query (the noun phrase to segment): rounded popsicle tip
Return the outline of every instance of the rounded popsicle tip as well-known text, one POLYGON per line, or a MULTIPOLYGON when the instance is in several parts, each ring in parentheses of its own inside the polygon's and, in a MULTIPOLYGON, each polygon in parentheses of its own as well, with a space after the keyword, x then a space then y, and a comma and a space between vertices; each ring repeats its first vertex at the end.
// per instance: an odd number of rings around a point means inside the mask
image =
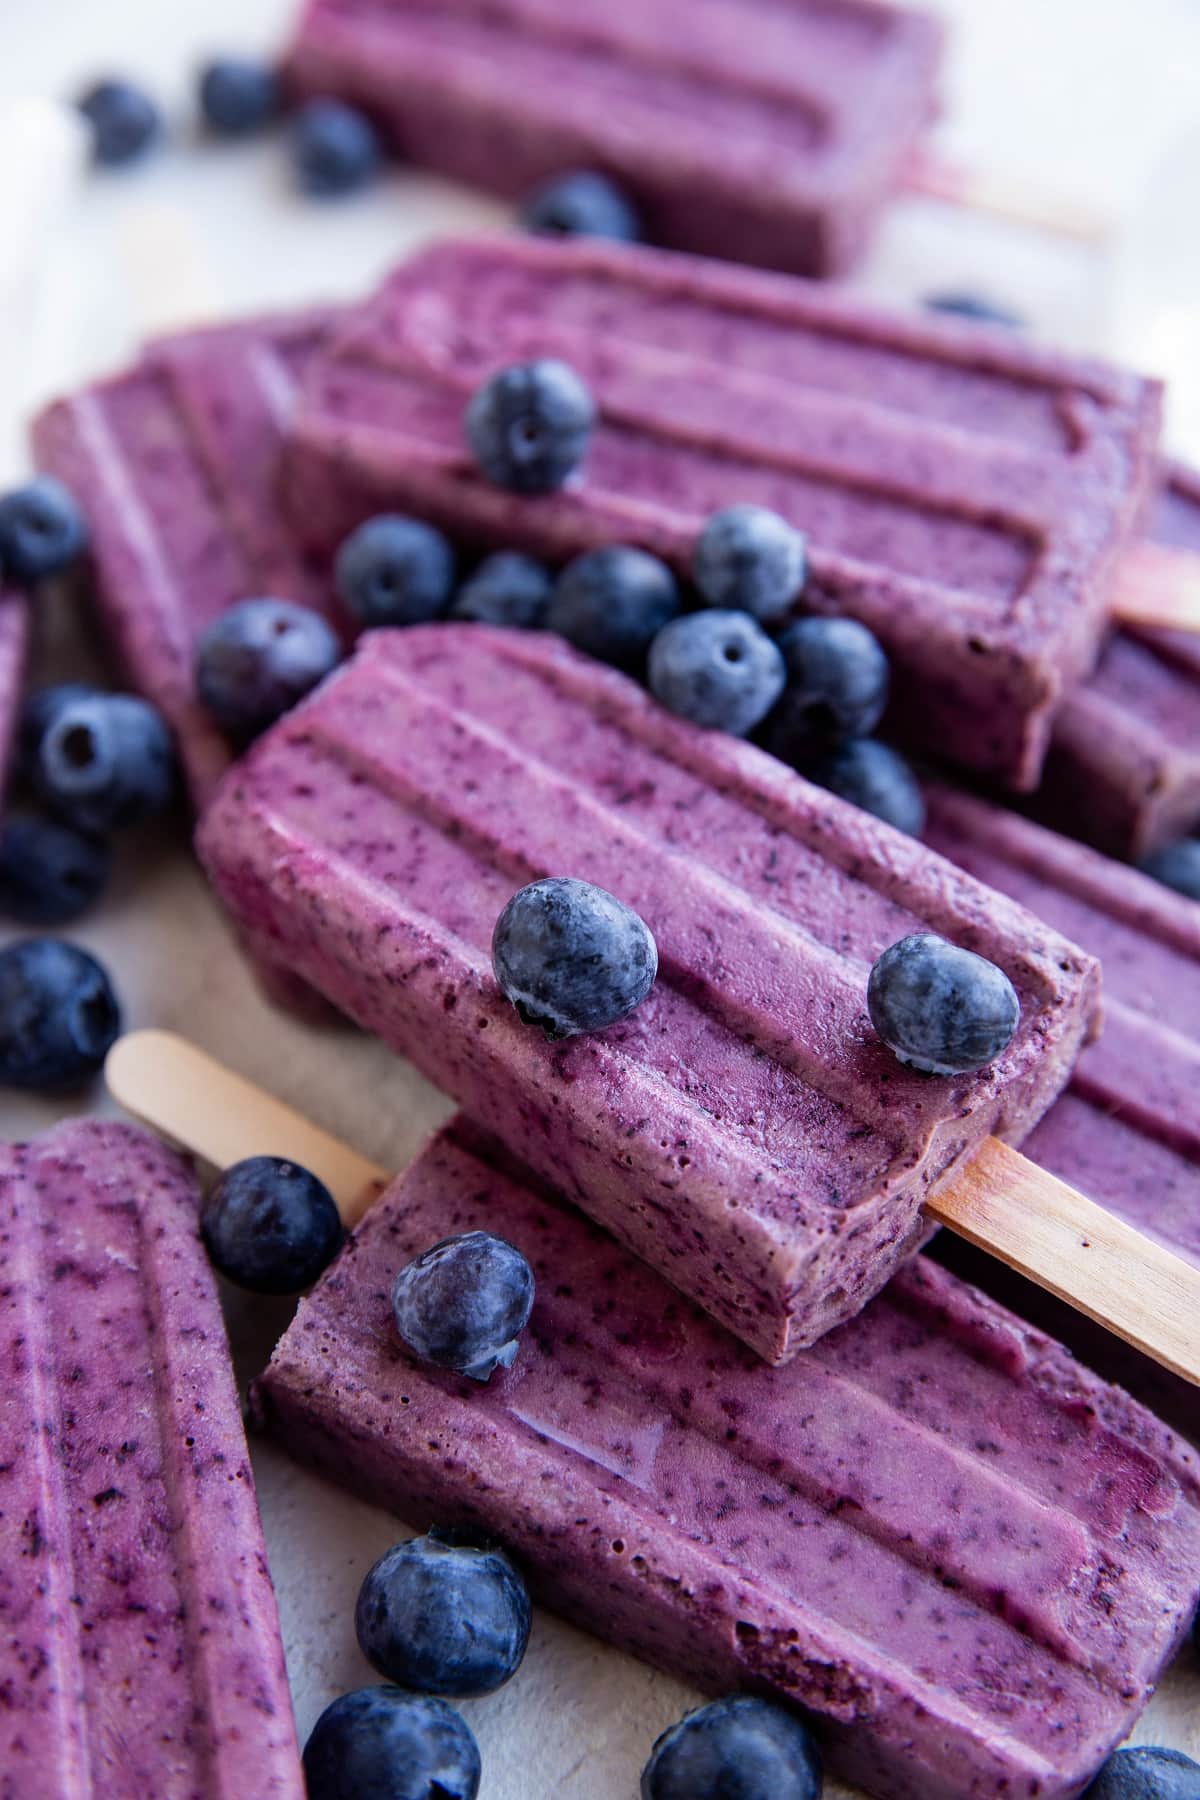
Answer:
POLYGON ((902 1063, 927 1073, 946 1077, 986 1068, 1000 1056, 1012 1040, 1020 1019, 1020 1001, 1007 975, 987 959, 931 934, 913 934, 887 948, 873 966, 868 985, 868 1009, 874 1029, 902 1063))
POLYGON ((596 417, 595 401, 583 380, 573 368, 558 359, 545 358, 502 368, 483 383, 470 400, 464 422, 469 446, 485 478, 501 488, 528 496, 560 490, 584 460, 596 417))
POLYGON ((397 1544, 370 1568, 359 1591, 355 1617, 356 1636, 364 1656, 378 1672, 407 1690, 451 1698, 470 1698, 492 1693, 510 1681, 524 1659, 532 1623, 531 1603, 523 1577, 501 1547, 468 1534, 434 1528, 425 1535, 397 1544))
POLYGON ((734 1791, 745 1800, 820 1800, 823 1784, 821 1756, 812 1733, 799 1718, 770 1702, 747 1695, 736 1695, 713 1702, 691 1713, 659 1737, 641 1778, 641 1800, 712 1800, 734 1791))
POLYGON ((395 1686, 381 1685, 343 1694, 321 1713, 304 1749, 303 1762, 308 1800, 363 1800, 367 1796, 380 1796, 390 1800, 426 1800, 433 1794, 448 1800, 476 1800, 482 1773, 481 1756, 474 1735, 460 1715, 439 1698, 405 1692, 395 1686))
POLYGON ((747 611, 762 623, 776 622, 784 617, 804 586, 807 572, 807 542, 805 535, 774 511, 754 504, 738 504, 712 514, 697 540, 693 554, 692 572, 697 588, 709 606, 747 611))
POLYGON ((539 1026, 550 1039, 601 1031, 631 1013, 645 1000, 656 978, 658 966, 657 946, 648 926, 632 908, 603 888, 570 877, 549 877, 522 888, 506 904, 494 929, 492 948, 494 974, 502 990, 526 1023, 539 1026))
POLYGON ((200 1231, 213 1264, 233 1284, 255 1293, 283 1295, 298 1293, 311 1285, 335 1257, 344 1239, 344 1228, 331 1194, 321 1181, 304 1168, 277 1156, 252 1156, 233 1165, 222 1174, 204 1202, 200 1231))
POLYGON ((392 1288, 392 1310, 400 1337, 419 1358, 483 1382, 499 1367, 511 1367, 517 1356, 520 1336, 530 1317, 534 1296, 534 1276, 526 1257, 509 1241, 480 1230, 441 1240, 401 1269, 392 1288))

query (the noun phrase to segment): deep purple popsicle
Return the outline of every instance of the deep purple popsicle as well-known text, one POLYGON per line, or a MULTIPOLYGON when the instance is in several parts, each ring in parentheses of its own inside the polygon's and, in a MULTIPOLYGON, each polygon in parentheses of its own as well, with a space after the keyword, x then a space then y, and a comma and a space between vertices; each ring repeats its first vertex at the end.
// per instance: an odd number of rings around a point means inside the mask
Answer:
POLYGON ((29 644, 30 628, 28 601, 24 594, 13 589, 6 589, 0 582, 0 802, 4 796, 21 708, 29 644))

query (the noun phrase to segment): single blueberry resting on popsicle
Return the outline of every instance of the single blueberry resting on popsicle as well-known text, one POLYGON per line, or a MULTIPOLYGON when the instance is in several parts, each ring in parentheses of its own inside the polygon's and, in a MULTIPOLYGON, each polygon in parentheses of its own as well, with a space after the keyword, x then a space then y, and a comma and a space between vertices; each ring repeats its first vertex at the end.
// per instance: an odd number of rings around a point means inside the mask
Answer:
POLYGON ((162 119, 157 105, 144 91, 128 81, 114 78, 97 82, 82 95, 77 104, 93 130, 93 162, 104 167, 124 166, 138 159, 162 133, 162 119))
POLYGON ((689 1714, 659 1737, 641 1777, 641 1800, 777 1800, 820 1800, 823 1787, 821 1756, 810 1731, 799 1719, 780 1707, 746 1694, 720 1699, 689 1714))
POLYGON ((27 924, 45 926, 66 924, 80 915, 98 898, 108 879, 111 858, 104 840, 55 820, 28 813, 9 814, 0 830, 0 914, 27 924))
POLYGON ((1200 1765, 1180 1751, 1158 1747, 1139 1746, 1117 1751, 1105 1762, 1095 1781, 1087 1791, 1086 1800, 1200 1800, 1200 1765))
POLYGON ((813 782, 911 836, 919 837, 924 827, 925 806, 920 787, 906 761, 896 751, 874 739, 853 739, 809 761, 804 759, 799 766, 802 773, 813 782))
POLYGON ((551 178, 537 187, 525 200, 521 209, 521 222, 529 230, 542 235, 600 237, 616 241, 637 242, 642 235, 637 213, 630 199, 614 181, 600 172, 585 169, 572 171, 551 178))
POLYGON ((53 937, 23 940, 0 951, 0 1085, 50 1091, 78 1086, 97 1073, 120 1030, 120 1008, 107 973, 97 959, 73 944, 53 937))
POLYGON ((58 575, 81 555, 89 542, 86 523, 77 502, 64 484, 51 476, 41 476, 0 496, 0 566, 8 578, 25 585, 58 575))
POLYGON ((526 1023, 540 1026, 550 1039, 602 1030, 633 1012, 648 995, 657 975, 658 957, 654 936, 637 913, 603 887, 568 877, 549 877, 523 887, 506 904, 496 923, 492 944, 493 968, 499 985, 526 1023))
POLYGON ((465 421, 467 440, 484 476, 500 488, 523 494, 549 493, 562 487, 585 457, 595 419, 595 405, 589 390, 575 370, 558 359, 546 358, 501 369, 480 386, 468 405, 465 421))
POLYGON ((511 1367, 518 1353, 520 1336, 530 1317, 534 1295, 534 1277, 528 1261, 512 1244, 488 1232, 475 1231, 441 1240, 401 1269, 392 1288, 392 1310, 398 1332, 406 1344, 422 1359, 483 1382, 499 1367, 511 1367))
POLYGON ((210 61, 200 72, 198 95, 201 113, 207 127, 217 135, 239 138, 251 135, 263 129, 280 113, 282 97, 278 75, 268 64, 246 58, 222 57, 210 61))
POLYGON ((544 622, 553 590, 553 580, 543 564, 519 551, 501 551, 486 557, 460 589, 449 609, 449 616, 455 620, 521 628, 537 628, 544 622))
POLYGON ((276 1156, 257 1156, 235 1163, 222 1174, 205 1201, 201 1221, 202 1234, 212 1262, 227 1279, 251 1292, 292 1295, 310 1286, 338 1253, 345 1233, 334 1201, 325 1185, 307 1170, 276 1156))
POLYGON ((464 1533, 435 1530, 394 1546, 372 1566, 362 1584, 354 1616, 360 1650, 376 1670, 405 1689, 453 1698, 477 1697, 497 1690, 513 1676, 523 1660, 531 1630, 531 1606, 524 1579, 500 1546, 464 1533))
POLYGON ((713 607, 743 609, 765 623, 781 619, 803 588, 806 575, 806 536, 773 511, 756 505, 740 504, 718 512, 709 519, 696 544, 693 556, 693 577, 705 601, 713 607))
POLYGON ((681 610, 675 577, 665 563, 641 549, 623 545, 609 545, 580 554, 569 563, 558 578, 546 617, 546 626, 588 654, 630 672, 640 672, 654 638, 681 610))
POLYGON ((42 798, 60 817, 79 830, 99 835, 140 824, 167 809, 176 789, 176 760, 171 736, 160 713, 150 703, 132 695, 95 693, 59 702, 42 737, 37 756, 36 783, 42 798))
POLYGON ((398 514, 376 516, 357 528, 342 544, 335 563, 335 581, 342 598, 367 627, 402 626, 433 620, 445 610, 452 593, 455 574, 455 555, 446 537, 421 520, 398 514))
POLYGON ((1186 838, 1170 844, 1146 857, 1139 866, 1145 874, 1190 898, 1200 900, 1200 838, 1186 838))
POLYGON ((321 1714, 303 1751, 308 1800, 432 1800, 476 1800, 482 1771, 481 1757, 473 1734, 458 1713, 436 1697, 408 1694, 391 1685, 363 1688, 339 1697, 321 1714))
POLYGON ((885 950, 873 965, 868 985, 868 1007, 873 1027, 901 1062, 939 1076, 963 1073, 989 1066, 1008 1047, 1020 1020, 1020 1001, 1007 975, 987 959, 932 934, 920 933, 905 937, 885 950))
POLYGON ((307 194, 319 198, 338 198, 363 188, 374 178, 382 163, 382 149, 374 126, 364 114, 336 99, 312 99, 297 113, 292 136, 292 151, 299 184, 307 194))
POLYGON ((856 619, 812 616, 795 621, 782 632, 777 641, 787 667, 788 686, 771 724, 770 749, 795 767, 815 749, 870 736, 883 716, 888 700, 890 672, 887 657, 875 635, 856 619))
POLYGON ((686 615, 667 624, 654 639, 648 657, 648 683, 656 698, 671 711, 703 727, 721 729, 733 735, 743 736, 765 719, 783 693, 787 670, 780 649, 748 612, 715 609, 686 615))
POLYGON ((245 743, 260 734, 313 689, 340 662, 341 646, 328 622, 312 609, 279 599, 264 598, 242 601, 217 618, 201 636, 196 647, 195 670, 197 693, 226 733, 234 742, 245 743))

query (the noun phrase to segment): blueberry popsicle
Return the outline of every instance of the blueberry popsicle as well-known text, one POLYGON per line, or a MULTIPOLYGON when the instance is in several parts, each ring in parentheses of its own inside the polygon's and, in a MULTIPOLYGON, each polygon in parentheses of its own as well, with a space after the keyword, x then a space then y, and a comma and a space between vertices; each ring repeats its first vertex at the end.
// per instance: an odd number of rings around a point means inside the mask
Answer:
POLYGON ((197 1230, 199 1197, 187 1168, 151 1136, 129 1127, 92 1121, 66 1124, 40 1138, 0 1148, 0 1225, 5 1267, 0 1299, 8 1373, 0 1403, 0 1504, 9 1548, 0 1577, 0 1787, 7 1795, 61 1800, 92 1792, 109 1800, 240 1800, 248 1794, 300 1800, 304 1793, 276 1612, 216 1287, 197 1230))
POLYGON ((592 243, 493 238, 440 245, 401 268, 310 370, 290 437, 284 477, 294 527, 308 547, 328 555, 365 516, 396 509, 434 520, 456 538, 527 549, 556 561, 604 543, 631 541, 689 568, 696 539, 712 513, 742 501, 772 508, 808 533, 810 555, 804 609, 859 617, 881 639, 893 660, 895 724, 908 738, 1023 790, 1036 786, 1057 705, 1092 666, 1105 627, 1116 563, 1150 496, 1161 398, 1156 383, 1022 343, 1016 335, 935 315, 903 317, 806 283, 658 253, 592 243), (472 392, 498 368, 540 356, 557 356, 579 371, 600 409, 585 463, 562 491, 525 499, 486 482, 467 453, 462 416, 472 392))
POLYGON ((0 578, 0 802, 4 796, 20 712, 29 644, 30 624, 27 598, 23 593, 5 586, 0 578))

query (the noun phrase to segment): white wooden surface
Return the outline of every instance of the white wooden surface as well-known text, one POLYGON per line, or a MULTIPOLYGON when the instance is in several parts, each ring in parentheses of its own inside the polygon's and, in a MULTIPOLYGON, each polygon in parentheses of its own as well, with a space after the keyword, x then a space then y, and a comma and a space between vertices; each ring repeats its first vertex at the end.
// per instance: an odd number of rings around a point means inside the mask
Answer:
MULTIPOLYGON (((1108 204, 1123 224, 1118 252, 1103 259, 916 203, 898 205, 862 283, 880 293, 907 299, 936 288, 977 287, 1027 312, 1044 332, 1086 347, 1118 349, 1146 365, 1184 377, 1171 422, 1176 444, 1200 453, 1200 233, 1194 202, 1200 157, 1200 0, 956 0, 943 8, 958 24, 946 145, 1108 204)), ((29 341, 0 365, 17 373, 0 383, 0 481, 20 471, 19 414, 34 398, 119 360, 144 322, 176 323, 181 299, 169 270, 157 281, 129 242, 143 243, 156 207, 187 218, 213 312, 354 294, 421 237, 498 217, 490 204, 401 170, 373 193, 342 207, 314 208, 292 195, 278 143, 232 149, 196 145, 188 124, 190 67, 209 49, 266 49, 281 36, 290 0, 2 0, 0 7, 0 99, 22 93, 67 95, 91 75, 124 70, 150 81, 173 107, 176 140, 148 166, 119 177, 87 179, 56 237, 29 341)), ((74 934, 107 961, 121 990, 129 1022, 181 1030, 387 1166, 400 1166, 450 1108, 418 1075, 348 1029, 311 1030, 268 1009, 239 961, 178 833, 129 848, 107 900, 74 934)), ((692 1700, 687 1690, 556 1621, 541 1616, 521 1675, 501 1695, 466 1707, 485 1752, 484 1800, 631 1800, 652 1738, 692 1700)), ((359 1578, 398 1533, 395 1521, 296 1470, 269 1445, 255 1445, 255 1463, 302 1733, 334 1694, 371 1677, 354 1644, 351 1617, 359 1578)), ((1200 1669, 1187 1651, 1166 1681, 1136 1737, 1173 1743, 1200 1757, 1200 1669)), ((230 1296, 230 1321, 243 1372, 251 1372, 281 1321, 277 1306, 230 1296)), ((0 1134, 23 1135, 51 1124, 62 1106, 0 1094, 0 1134)), ((48 620, 54 670, 86 667, 86 656, 59 620, 48 620)), ((99 1091, 71 1110, 108 1110, 99 1091)))

